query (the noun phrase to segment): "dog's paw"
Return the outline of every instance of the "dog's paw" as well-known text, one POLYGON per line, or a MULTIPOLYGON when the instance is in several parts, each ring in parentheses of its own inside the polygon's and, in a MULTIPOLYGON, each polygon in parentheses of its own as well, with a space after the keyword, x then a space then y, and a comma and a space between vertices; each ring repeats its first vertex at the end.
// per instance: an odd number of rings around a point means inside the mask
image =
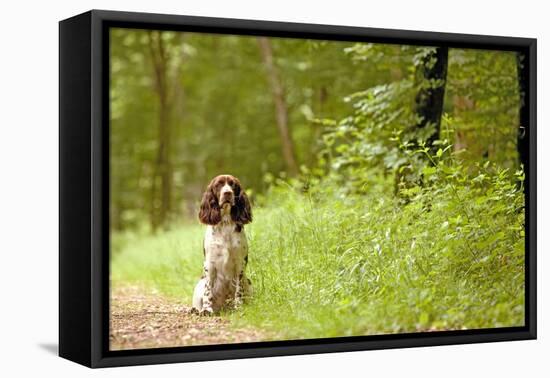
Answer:
POLYGON ((194 315, 199 315, 200 311, 197 308, 193 307, 190 309, 189 309, 188 313, 194 315))
POLYGON ((212 316, 214 313, 213 309, 208 307, 209 308, 204 308, 198 312, 198 315, 201 316, 212 316))

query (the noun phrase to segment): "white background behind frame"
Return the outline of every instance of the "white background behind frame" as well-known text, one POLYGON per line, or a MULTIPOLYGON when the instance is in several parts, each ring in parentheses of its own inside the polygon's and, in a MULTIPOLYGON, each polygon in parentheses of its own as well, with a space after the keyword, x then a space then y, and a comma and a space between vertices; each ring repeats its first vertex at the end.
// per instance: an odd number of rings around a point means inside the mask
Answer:
POLYGON ((544 106, 548 101, 549 76, 547 71, 550 31, 544 2, 535 0, 487 2, 464 0, 445 3, 440 0, 315 1, 279 0, 275 1, 217 0, 162 1, 128 0, 81 0, 77 2, 45 2, 21 0, 17 2, 3 2, 0 38, 0 159, 1 163, 0 208, 0 291, 0 374, 7 377, 49 375, 65 376, 168 377, 218 376, 261 377, 301 376, 312 377, 352 375, 356 376, 457 377, 497 376, 504 377, 541 376, 550 372, 550 330, 545 323, 544 314, 548 314, 549 302, 542 299, 550 284, 548 260, 544 255, 550 242, 545 236, 550 208, 550 178, 545 173, 545 167, 550 165, 549 149, 544 147, 550 138, 544 106), (298 356, 131 367, 91 370, 57 357, 58 281, 58 21, 90 9, 101 9, 294 22, 538 38, 538 235, 538 340, 298 356))

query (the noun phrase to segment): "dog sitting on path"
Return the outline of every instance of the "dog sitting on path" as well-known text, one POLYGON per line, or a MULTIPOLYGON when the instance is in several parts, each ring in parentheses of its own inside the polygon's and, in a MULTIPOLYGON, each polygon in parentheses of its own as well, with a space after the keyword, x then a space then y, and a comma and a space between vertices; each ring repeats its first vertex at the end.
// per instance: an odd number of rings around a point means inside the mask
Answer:
POLYGON ((251 292, 251 281, 246 277, 245 270, 248 260, 248 245, 244 230, 244 225, 252 222, 252 214, 249 200, 238 179, 230 175, 219 175, 210 182, 203 195, 199 213, 199 218, 202 223, 207 225, 204 241, 204 257, 203 274, 195 288, 193 298, 193 311, 203 315, 209 315, 217 312, 229 304, 238 307, 251 292))

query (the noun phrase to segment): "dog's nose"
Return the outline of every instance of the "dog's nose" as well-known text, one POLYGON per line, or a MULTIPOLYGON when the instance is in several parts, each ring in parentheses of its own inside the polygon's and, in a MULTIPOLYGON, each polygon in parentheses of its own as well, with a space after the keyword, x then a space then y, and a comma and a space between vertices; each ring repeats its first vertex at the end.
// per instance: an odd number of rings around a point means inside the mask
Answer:
POLYGON ((223 193, 223 196, 226 197, 231 197, 231 194, 233 194, 229 191, 227 191, 223 193))

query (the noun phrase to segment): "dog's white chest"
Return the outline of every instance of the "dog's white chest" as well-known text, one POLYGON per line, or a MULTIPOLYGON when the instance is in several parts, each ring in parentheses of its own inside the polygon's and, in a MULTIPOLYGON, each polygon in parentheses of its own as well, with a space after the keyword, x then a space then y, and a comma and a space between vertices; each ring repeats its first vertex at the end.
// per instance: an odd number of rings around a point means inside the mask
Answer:
POLYGON ((204 244, 205 254, 205 259, 215 266, 218 278, 232 279, 242 267, 242 264, 247 252, 247 243, 244 231, 238 232, 235 231, 235 224, 222 224, 214 226, 208 226, 206 231, 204 244))

